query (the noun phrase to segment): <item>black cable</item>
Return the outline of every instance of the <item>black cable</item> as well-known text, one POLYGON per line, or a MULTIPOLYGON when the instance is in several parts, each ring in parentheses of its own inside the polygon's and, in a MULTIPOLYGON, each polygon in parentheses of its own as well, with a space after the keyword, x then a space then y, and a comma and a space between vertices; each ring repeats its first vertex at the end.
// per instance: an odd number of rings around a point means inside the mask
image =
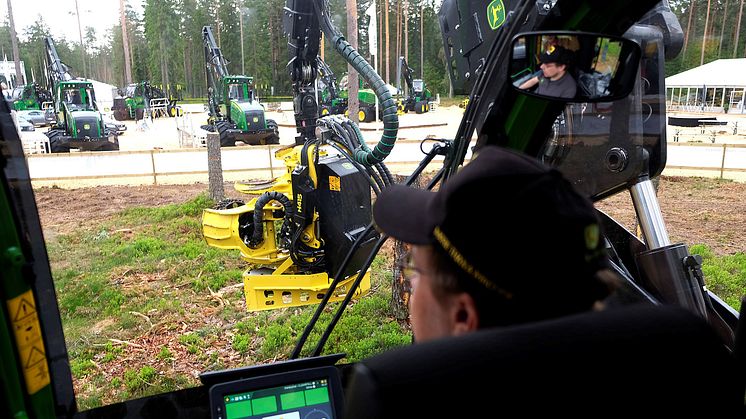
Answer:
POLYGON ((377 242, 366 260, 362 266, 355 280, 348 290, 345 297, 332 320, 320 338, 314 351, 312 356, 319 356, 323 348, 331 333, 340 319, 344 310, 351 300, 365 275, 373 260, 384 243, 390 236, 382 235, 377 242))
POLYGON ((287 232, 294 212, 292 202, 282 193, 275 191, 266 192, 259 197, 255 202, 253 219, 254 225, 254 229, 253 234, 249 241, 248 246, 251 248, 256 248, 264 241, 263 236, 263 209, 265 205, 274 200, 283 205, 285 212, 281 233, 287 232))
MULTIPOLYGON (((310 334, 332 295, 333 291, 341 280, 347 265, 363 240, 368 237, 369 233, 373 230, 374 224, 370 223, 362 234, 360 234, 348 251, 323 298, 319 303, 315 312, 300 337, 289 359, 295 359, 299 356, 302 349, 310 334)), ((375 255, 376 249, 371 252, 375 255)))
MULTIPOLYGON (((346 119, 342 124, 349 134, 353 149, 361 148, 365 150, 370 150, 367 146, 357 125, 346 119)), ((393 178, 385 167, 383 162, 379 162, 370 166, 375 169, 377 175, 381 178, 382 182, 381 189, 393 183, 393 178)))
POLYGON ((387 186, 395 183, 393 176, 389 170, 385 163, 382 162, 375 165, 379 173, 384 180, 384 182, 387 186))

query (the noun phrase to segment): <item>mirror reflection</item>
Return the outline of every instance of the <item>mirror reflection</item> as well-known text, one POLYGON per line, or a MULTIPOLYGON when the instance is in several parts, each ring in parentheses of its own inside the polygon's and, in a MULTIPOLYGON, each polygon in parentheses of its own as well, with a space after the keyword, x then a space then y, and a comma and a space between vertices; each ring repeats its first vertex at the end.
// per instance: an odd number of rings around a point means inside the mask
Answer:
POLYGON ((549 98, 580 102, 613 100, 626 96, 633 86, 640 54, 638 45, 628 39, 598 36, 591 34, 574 34, 543 33, 518 36, 514 38, 510 71, 513 86, 523 92, 549 98))

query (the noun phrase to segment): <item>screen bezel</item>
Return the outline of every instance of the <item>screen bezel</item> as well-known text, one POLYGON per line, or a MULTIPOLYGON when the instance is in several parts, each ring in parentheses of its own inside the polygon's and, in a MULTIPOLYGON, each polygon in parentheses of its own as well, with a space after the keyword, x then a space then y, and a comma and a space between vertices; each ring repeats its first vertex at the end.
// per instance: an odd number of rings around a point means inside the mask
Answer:
POLYGON ((209 393, 211 417, 215 419, 226 419, 224 396, 253 391, 321 379, 327 379, 332 413, 336 419, 342 418, 343 408, 343 397, 342 386, 339 372, 335 366, 328 366, 290 371, 270 375, 238 380, 225 383, 216 384, 211 387, 209 393))

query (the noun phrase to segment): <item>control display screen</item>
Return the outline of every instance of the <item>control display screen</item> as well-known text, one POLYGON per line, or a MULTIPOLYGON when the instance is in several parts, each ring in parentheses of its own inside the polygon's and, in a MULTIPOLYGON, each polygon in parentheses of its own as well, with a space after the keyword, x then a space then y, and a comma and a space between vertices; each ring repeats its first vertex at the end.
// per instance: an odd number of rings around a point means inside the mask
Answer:
POLYGON ((316 419, 333 418, 330 400, 330 396, 327 378, 300 383, 228 395, 224 396, 225 419, 252 419, 256 418, 271 419, 316 419))
POLYGON ((302 369, 215 384, 210 389, 210 401, 213 419, 330 419, 339 418, 342 412, 343 398, 339 373, 335 367, 321 367, 317 368, 302 369))

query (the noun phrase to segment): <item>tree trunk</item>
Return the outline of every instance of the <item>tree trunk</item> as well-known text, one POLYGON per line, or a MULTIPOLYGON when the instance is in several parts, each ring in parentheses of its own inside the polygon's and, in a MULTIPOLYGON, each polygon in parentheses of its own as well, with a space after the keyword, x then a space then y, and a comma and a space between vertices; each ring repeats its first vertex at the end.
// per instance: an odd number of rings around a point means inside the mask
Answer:
POLYGON ((241 63, 241 74, 246 76, 245 66, 244 45, 244 41, 243 18, 243 12, 239 6, 238 10, 239 16, 240 38, 241 63))
POLYGON ((728 4, 729 4, 728 0, 726 0, 724 12, 724 16, 722 21, 720 35, 720 39, 718 53, 718 58, 720 58, 722 49, 724 35, 724 31, 726 24, 728 16, 728 4))
POLYGON ((739 40, 741 22, 742 14, 743 10, 744 0, 741 0, 737 22, 735 28, 735 38, 734 43, 733 58, 737 58, 737 52, 739 40))
MULTIPOLYGON (((399 57, 402 55, 402 50, 401 46, 402 38, 401 14, 401 4, 400 0, 397 0, 396 29, 397 34, 395 50, 396 51, 395 58, 398 64, 399 57)), ((397 83, 399 82, 397 79, 397 83)))
MULTIPOLYGON (((168 62, 167 58, 165 54, 161 54, 161 79, 163 86, 164 93, 168 91, 169 84, 169 73, 168 62)), ((165 41, 162 32, 160 38, 160 43, 161 51, 166 51, 165 45, 165 41)))
POLYGON ((14 22, 14 18, 12 9, 11 0, 7 0, 8 8, 8 12, 10 31, 12 47, 13 57, 15 65, 15 69, 16 79, 15 86, 8 85, 7 88, 15 87, 22 84, 25 84, 25 75, 22 74, 20 64, 20 57, 17 34, 15 29, 14 22))
POLYGON ((389 32, 389 19, 388 0, 383 0, 384 4, 385 26, 385 79, 386 83, 390 83, 390 55, 389 32))
POLYGON ((710 10, 711 0, 708 0, 708 3, 705 24, 705 28, 703 34, 700 62, 700 66, 704 64, 704 59, 706 43, 707 35, 707 27, 708 29, 710 10))
POLYGON ((268 23, 269 23, 270 43, 271 55, 272 59, 271 62, 272 78, 271 83, 273 84, 277 78, 277 68, 276 64, 277 60, 277 53, 275 45, 275 37, 273 31, 273 17, 270 17, 268 23))
POLYGON ((409 2, 406 0, 404 0, 404 14, 403 12, 404 18, 404 59, 409 63, 409 29, 407 23, 407 17, 409 17, 409 2))
POLYGON ((411 246, 397 239, 394 243, 394 257, 393 274, 392 295, 391 306, 394 316, 399 320, 404 320, 408 319, 408 304, 411 294, 411 284, 404 276, 400 268, 406 263, 406 258, 411 246))
POLYGON ((420 47, 421 51, 420 52, 421 66, 420 70, 421 70, 420 78, 424 80, 424 3, 425 2, 421 3, 420 18, 420 47))
POLYGON ((83 41, 82 30, 80 20, 80 14, 78 6, 78 2, 79 1, 75 0, 75 5, 78 24, 80 42, 83 59, 83 70, 84 78, 88 78, 87 68, 86 61, 86 51, 85 46, 83 41))
POLYGON ((383 0, 378 2, 378 17, 377 21, 378 25, 378 42, 377 67, 377 71, 381 77, 384 73, 382 63, 384 60, 384 56, 383 51, 384 47, 383 38, 383 27, 384 23, 383 14, 383 3, 387 0, 383 0))
MULTIPOLYGON (((349 119, 355 123, 359 123, 358 110, 359 112, 359 99, 358 95, 359 87, 358 74, 351 64, 348 64, 348 103, 349 119)), ((356 51, 358 47, 357 0, 346 0, 347 12, 347 40, 356 51)))
POLYGON ((125 86, 132 83, 131 58, 129 52, 129 41, 128 37, 127 24, 125 12, 125 0, 120 0, 120 23, 122 31, 122 37, 124 56, 125 71, 124 76, 125 82, 125 86))
POLYGON ((212 200, 217 203, 223 200, 225 196, 223 182, 221 155, 221 147, 219 134, 215 132, 208 132, 206 138, 208 165, 209 195, 212 200))
POLYGON ((681 56, 682 56, 682 61, 684 61, 689 38, 690 31, 691 27, 693 12, 695 6, 696 0, 692 0, 689 6, 689 13, 687 27, 684 40, 681 56))

